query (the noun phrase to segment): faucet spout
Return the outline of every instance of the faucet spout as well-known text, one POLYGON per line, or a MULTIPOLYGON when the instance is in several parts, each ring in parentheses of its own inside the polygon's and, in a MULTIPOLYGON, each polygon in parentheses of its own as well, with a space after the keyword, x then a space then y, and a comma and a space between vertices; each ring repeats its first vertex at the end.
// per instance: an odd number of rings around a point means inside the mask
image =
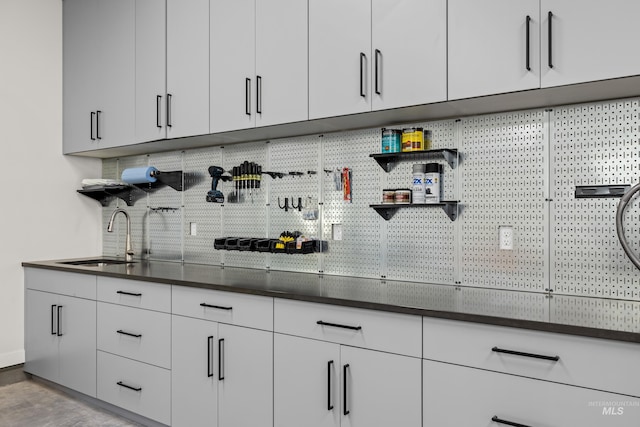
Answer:
POLYGON ((131 239, 131 223, 130 218, 128 214, 125 210, 120 208, 116 208, 112 214, 108 223, 107 232, 113 232, 113 225, 115 218, 118 213, 121 213, 125 216, 127 225, 126 233, 125 252, 125 262, 133 262, 133 257, 134 253, 132 248, 131 239))

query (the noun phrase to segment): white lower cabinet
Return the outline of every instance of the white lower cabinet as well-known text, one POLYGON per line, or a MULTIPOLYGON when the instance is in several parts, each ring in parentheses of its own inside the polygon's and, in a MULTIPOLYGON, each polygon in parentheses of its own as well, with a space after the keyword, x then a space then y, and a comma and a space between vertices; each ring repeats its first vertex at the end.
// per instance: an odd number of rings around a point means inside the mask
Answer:
POLYGON ((172 321, 173 348, 172 357, 172 425, 189 427, 200 426, 262 426, 267 427, 272 425, 273 413, 273 332, 265 331, 174 315, 172 321))
POLYGON ((98 390, 97 395, 99 399, 156 421, 169 425, 170 421, 171 396, 170 392, 171 382, 171 374, 170 370, 158 367, 101 351, 97 352, 98 373, 98 390))
MULTIPOLYGON (((496 427, 507 425, 529 427, 567 427, 571 426, 590 427, 635 427, 640 425, 640 399, 621 395, 534 379, 445 363, 424 360, 423 365, 424 386, 423 397, 424 426, 450 427, 471 426, 485 426, 496 427)), ((594 360, 594 370, 598 368, 594 360)))
POLYGON ((26 351, 25 371, 37 376, 44 378, 93 397, 96 395, 96 364, 95 360, 96 340, 96 332, 95 301, 88 300, 29 289, 26 293, 25 343, 26 351))
POLYGON ((295 427, 299 426, 316 427, 346 426, 353 427, 383 427, 395 425, 406 427, 421 427, 421 359, 286 335, 275 334, 274 343, 274 413, 275 427, 295 427))
POLYGON ((417 316, 281 299, 274 299, 274 411, 275 427, 328 427, 332 426, 353 427, 383 427, 390 426, 421 427, 421 349, 417 346, 422 340, 421 318, 417 316))

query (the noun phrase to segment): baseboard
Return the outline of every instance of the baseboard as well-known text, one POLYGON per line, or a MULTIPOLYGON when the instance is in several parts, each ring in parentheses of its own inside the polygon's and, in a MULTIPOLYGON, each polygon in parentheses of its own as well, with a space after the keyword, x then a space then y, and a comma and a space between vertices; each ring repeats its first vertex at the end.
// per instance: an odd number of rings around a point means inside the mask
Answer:
POLYGON ((0 354, 0 368, 12 366, 24 363, 25 361, 25 350, 19 350, 14 352, 4 353, 0 354))

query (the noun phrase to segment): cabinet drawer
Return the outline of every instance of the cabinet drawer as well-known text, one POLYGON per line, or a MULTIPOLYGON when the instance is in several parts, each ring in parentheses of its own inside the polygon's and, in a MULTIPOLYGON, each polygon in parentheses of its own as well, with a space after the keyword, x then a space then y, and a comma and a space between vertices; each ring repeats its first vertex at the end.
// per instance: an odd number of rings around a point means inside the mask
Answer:
POLYGON ((422 329, 421 318, 417 316, 378 311, 280 299, 276 298, 274 304, 274 330, 277 332, 354 346, 384 351, 416 357, 421 357, 421 337, 422 329))
POLYGON ((640 400, 636 398, 544 381, 432 361, 423 361, 423 426, 477 426, 500 427, 508 424, 491 421, 493 417, 519 425, 541 427, 566 427, 570 426, 591 427, 635 427, 640 425, 640 400))
POLYGON ((165 369, 106 353, 98 351, 97 356, 97 395, 99 399, 167 425, 170 425, 170 371, 165 369))
POLYGON ((640 371, 630 368, 640 360, 640 345, 638 344, 529 330, 424 317, 423 358, 537 378, 618 393, 640 396, 640 371), (557 361, 532 357, 532 355, 541 355, 547 357, 559 357, 557 361), (530 356, 506 353, 501 350, 525 353, 530 356))
POLYGON ((172 291, 172 309, 174 314, 248 327, 273 331, 273 299, 269 297, 257 296, 174 285, 172 291))
POLYGON ((170 314, 171 308, 171 285, 104 277, 99 276, 97 282, 97 299, 100 301, 140 308, 165 312, 170 314))
POLYGON ((54 271, 45 269, 29 268, 25 268, 24 272, 26 289, 37 290, 88 299, 96 300, 96 276, 76 273, 54 271))
POLYGON ((161 367, 170 368, 171 342, 171 318, 169 314, 98 302, 97 329, 97 343, 98 349, 161 367))

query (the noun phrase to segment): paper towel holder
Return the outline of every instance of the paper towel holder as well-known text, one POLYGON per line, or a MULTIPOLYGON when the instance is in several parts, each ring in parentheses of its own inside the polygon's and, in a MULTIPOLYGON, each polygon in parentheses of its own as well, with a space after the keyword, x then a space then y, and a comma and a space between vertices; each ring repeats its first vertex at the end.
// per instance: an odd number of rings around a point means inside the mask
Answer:
POLYGON ((152 183, 136 184, 131 184, 136 187, 141 189, 146 192, 150 192, 162 186, 166 185, 172 188, 177 191, 183 191, 183 171, 158 171, 156 175, 155 174, 156 181, 152 183))

